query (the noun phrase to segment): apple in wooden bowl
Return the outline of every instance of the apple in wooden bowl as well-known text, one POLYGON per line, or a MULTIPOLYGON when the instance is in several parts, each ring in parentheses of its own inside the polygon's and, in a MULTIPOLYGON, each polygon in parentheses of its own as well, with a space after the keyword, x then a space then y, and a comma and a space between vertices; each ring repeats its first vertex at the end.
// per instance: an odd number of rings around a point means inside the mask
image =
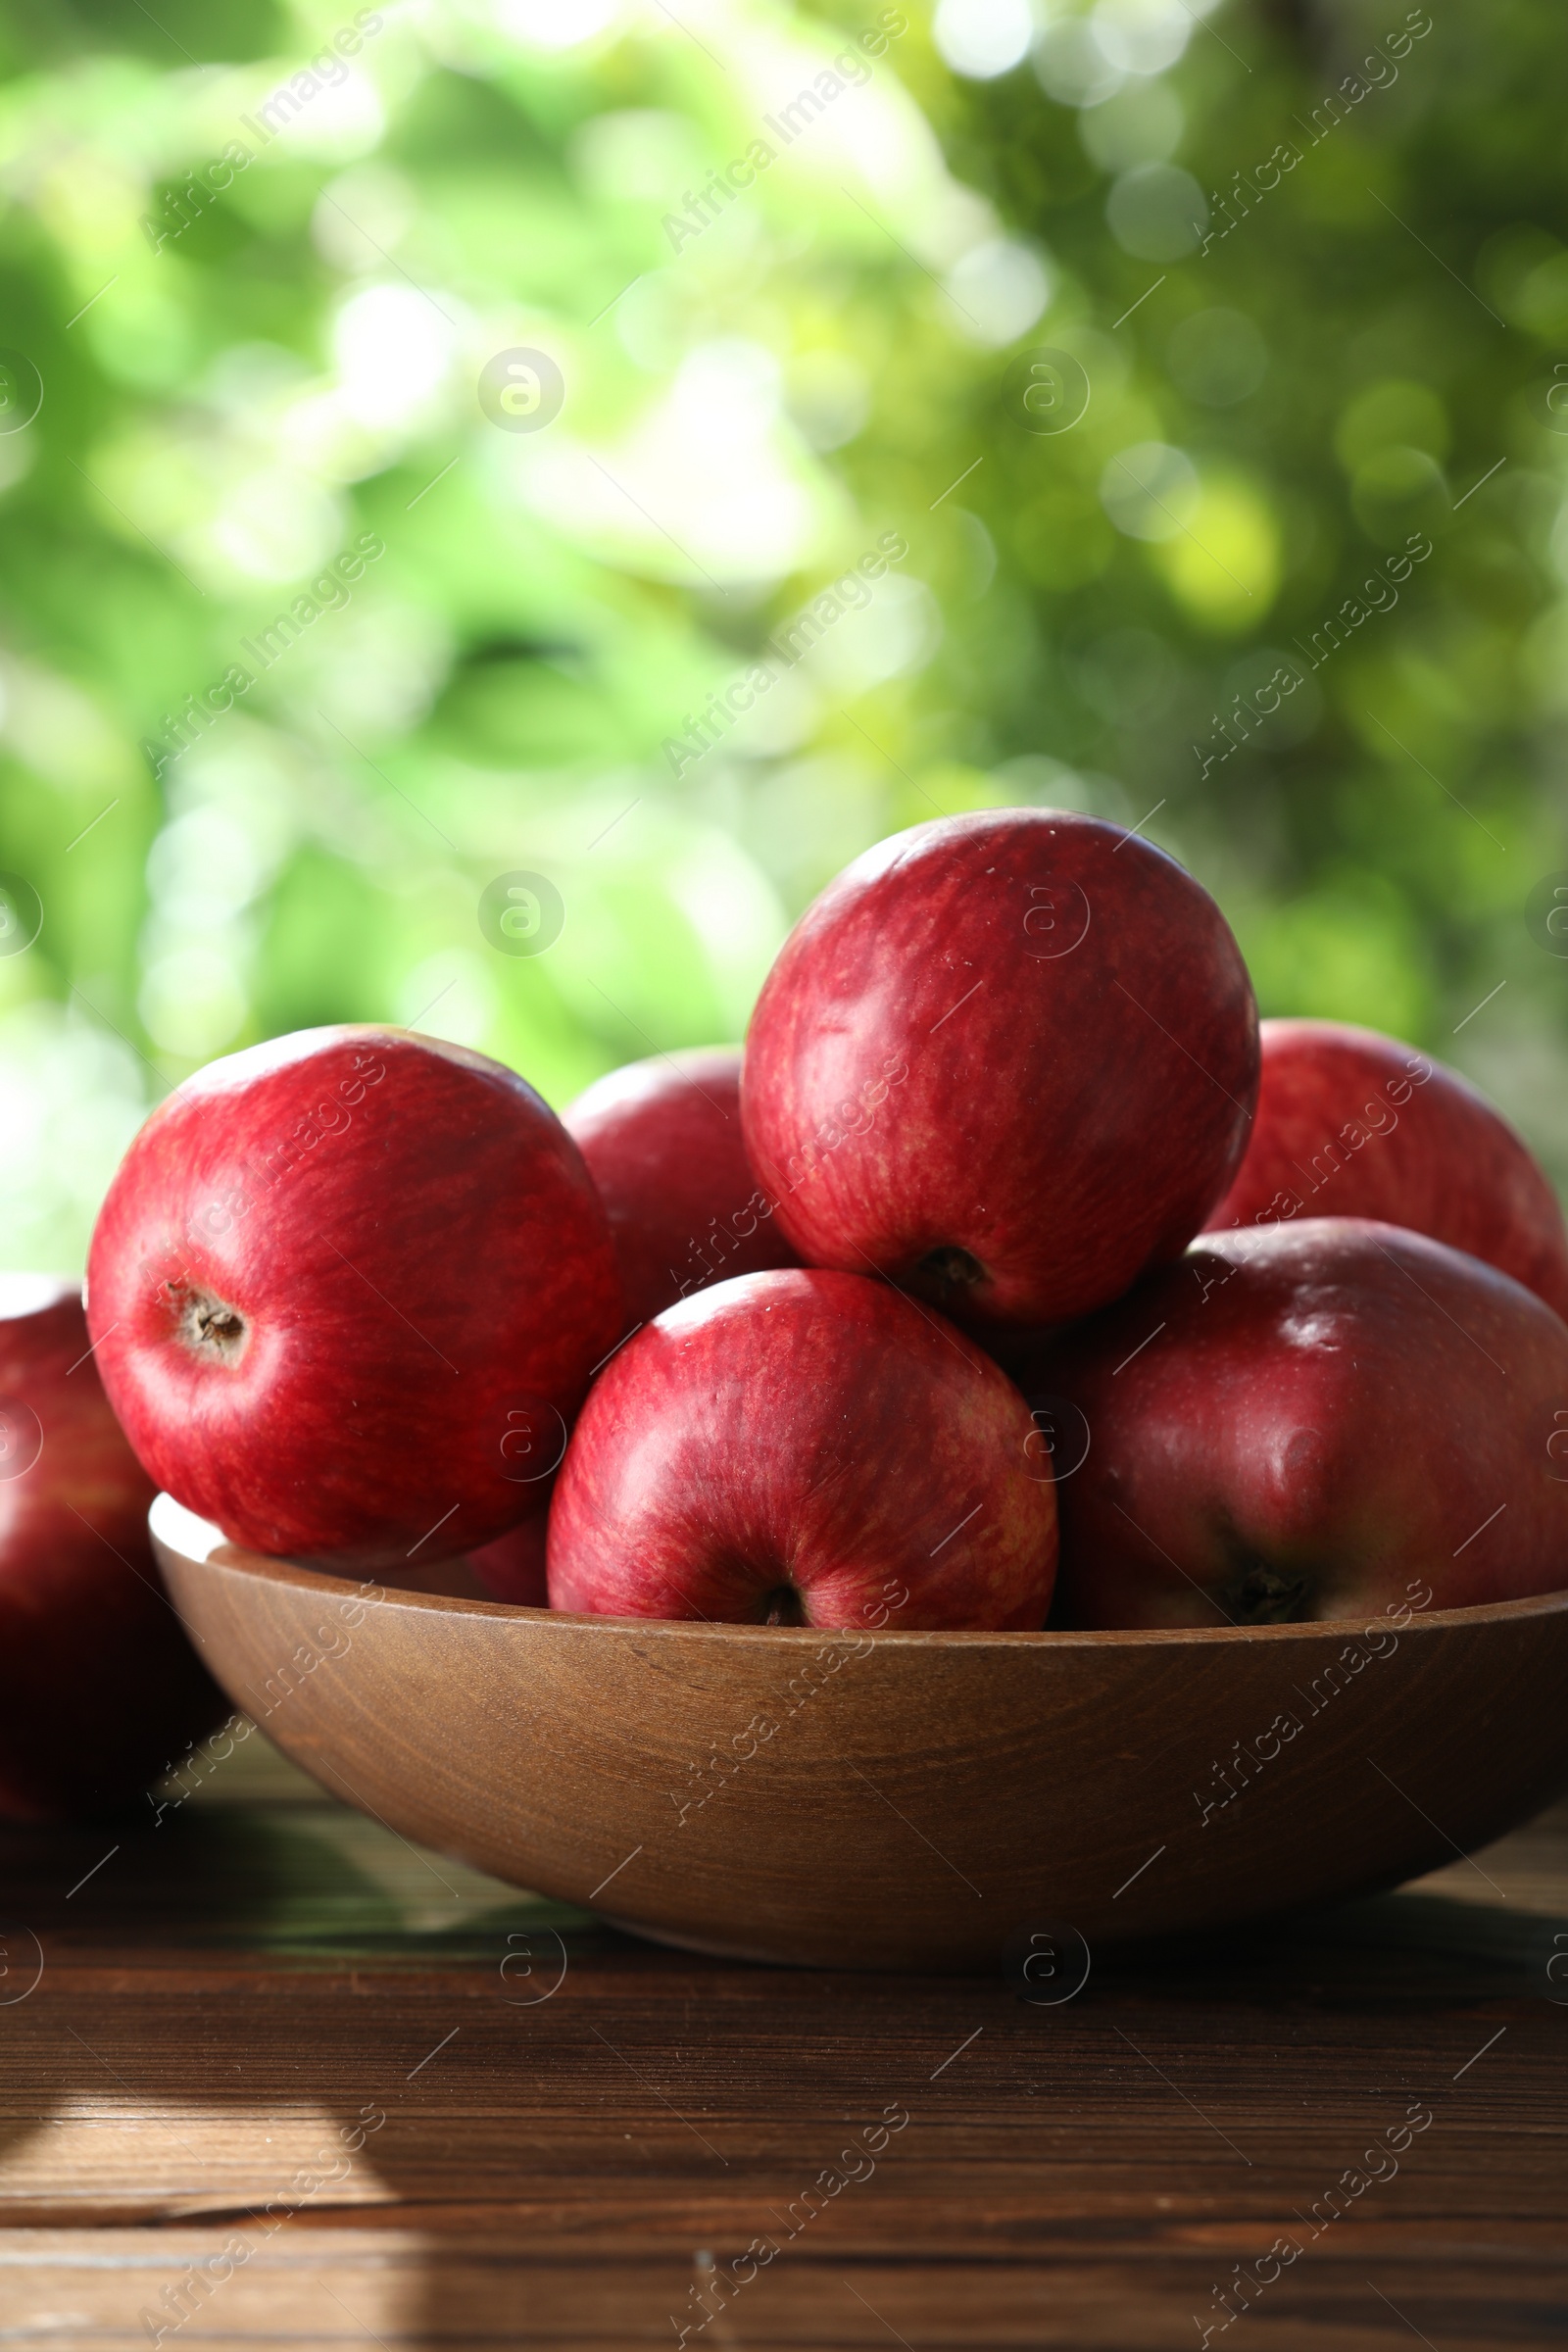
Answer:
POLYGON ((153 1538, 170 1590, 230 1697, 327 1788, 413 1838, 658 1938, 757 1960, 924 1971, 996 1970, 1014 1932, 1042 1920, 1074 1926, 1090 1944, 1217 1927, 1389 1886, 1492 1839, 1568 1788, 1568 1593, 1440 1610, 1417 1590, 1366 1621, 1069 1632, 843 1631, 568 1615, 339 1578, 238 1548, 164 1495, 152 1508, 153 1538))

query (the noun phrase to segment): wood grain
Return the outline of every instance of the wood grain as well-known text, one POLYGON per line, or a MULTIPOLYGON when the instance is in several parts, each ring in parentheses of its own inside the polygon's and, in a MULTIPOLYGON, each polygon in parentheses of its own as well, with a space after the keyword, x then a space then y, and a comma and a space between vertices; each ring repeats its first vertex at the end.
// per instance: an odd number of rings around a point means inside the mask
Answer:
POLYGON ((1092 1947, 1243 1922, 1397 1883, 1524 1820, 1568 1786, 1568 1594, 1377 1623, 1127 1633, 862 1635, 573 1617, 417 1592, 370 1592, 229 1546, 161 1496, 152 1519, 170 1589, 219 1679, 323 1786, 407 1837, 668 1940, 750 1959, 922 1971, 996 1968, 1006 1940, 1046 1922, 1075 1930, 1092 1947))
POLYGON ((1084 1991, 1059 2008, 1029 2008, 995 1968, 965 1979, 738 1966, 657 1948, 485 1879, 330 1802, 263 1742, 228 1739, 211 1771, 182 1770, 170 1810, 97 1829, 0 1833, 8 1972, 42 1951, 36 1987, 0 2009, 0 2324, 11 2340, 104 2352, 146 2346, 184 2279, 239 2238, 253 2249, 211 2293, 190 2285, 165 2346, 495 2352, 520 2344, 586 2352, 670 2344, 754 2239, 779 2251, 687 2344, 760 2348, 1090 2346, 1148 2352, 1197 2344, 1216 2285, 1293 2230, 1304 2252, 1215 2343, 1298 2352, 1557 2345, 1568 2314, 1568 2050, 1552 1959, 1568 1949, 1568 1809, 1414 1887, 1265 1929, 1099 1953, 1084 1991), (1311 2209, 1414 2098, 1434 2117, 1386 2179, 1307 2240, 1311 2209), (807 2192, 892 2102, 908 2114, 868 2174, 812 2204, 807 2192), (385 2118, 318 2193, 283 2192, 370 2109, 385 2118))

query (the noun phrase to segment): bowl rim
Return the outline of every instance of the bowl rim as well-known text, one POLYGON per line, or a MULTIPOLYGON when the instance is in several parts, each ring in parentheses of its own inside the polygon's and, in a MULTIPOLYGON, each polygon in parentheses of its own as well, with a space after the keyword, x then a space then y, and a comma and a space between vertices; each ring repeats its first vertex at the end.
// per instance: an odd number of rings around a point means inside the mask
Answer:
POLYGON ((149 1509, 149 1524, 155 1544, 196 1566, 216 1565, 268 1582, 409 1606, 449 1616, 486 1617, 652 1638, 772 1642, 803 1650, 858 1638, 892 1648, 990 1645, 1007 1649, 1124 1648, 1340 1640, 1348 1642, 1381 1628, 1399 1636, 1425 1629, 1482 1627, 1568 1613, 1568 1588, 1507 1600, 1441 1609, 1412 1609, 1407 1623, 1398 1624, 1388 1614, 1245 1626, 1003 1630, 789 1627, 564 1611, 382 1585, 373 1571, 358 1579, 306 1565, 285 1556, 266 1555, 231 1542, 216 1527, 161 1492, 149 1509))

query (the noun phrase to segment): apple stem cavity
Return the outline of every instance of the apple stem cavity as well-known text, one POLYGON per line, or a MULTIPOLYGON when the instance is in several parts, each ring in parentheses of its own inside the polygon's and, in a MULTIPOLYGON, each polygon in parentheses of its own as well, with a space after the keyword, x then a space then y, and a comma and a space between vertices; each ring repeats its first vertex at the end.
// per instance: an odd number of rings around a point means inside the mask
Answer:
POLYGON ((929 1276, 933 1282, 949 1293, 960 1293, 985 1280, 985 1270, 977 1259, 964 1249, 955 1246, 941 1246, 927 1252, 919 1262, 918 1271, 929 1276))
POLYGON ((1306 1604, 1309 1581, 1303 1572, 1285 1572, 1254 1560, 1240 1569, 1224 1592, 1223 1604, 1234 1622, 1240 1625, 1258 1625, 1304 1621, 1310 1614, 1306 1604))
POLYGON ((233 1366, 242 1357, 250 1327, 244 1315, 232 1305, 204 1292, 193 1290, 174 1294, 178 1302, 178 1330, 181 1340, 199 1356, 233 1366))
POLYGON ((782 1585, 764 1594, 764 1611, 761 1622, 768 1626, 802 1627, 808 1622, 800 1594, 794 1586, 782 1585))

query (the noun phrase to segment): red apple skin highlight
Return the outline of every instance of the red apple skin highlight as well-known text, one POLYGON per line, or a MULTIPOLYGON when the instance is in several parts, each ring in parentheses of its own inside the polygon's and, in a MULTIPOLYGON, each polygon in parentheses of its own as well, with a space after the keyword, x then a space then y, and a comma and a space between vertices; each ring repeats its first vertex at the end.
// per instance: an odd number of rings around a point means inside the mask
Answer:
POLYGON ((598 1379, 573 1434, 553 1499, 549 1532, 549 1601, 560 1610, 742 1623, 784 1622, 835 1629, 1039 1628, 1050 1602, 1056 1548, 1054 1494, 1025 1400, 974 1343, 883 1284, 836 1271, 779 1270, 718 1284, 683 1301, 636 1336, 598 1379))
POLYGON ((365 1568, 447 1557, 487 1544, 536 1506, 539 1431, 567 1428, 596 1367, 623 1332, 619 1281, 605 1213, 575 1146, 549 1108, 517 1075, 474 1052, 394 1029, 350 1026, 307 1032, 220 1060, 184 1084, 147 1121, 115 1177, 95 1231, 89 1263, 88 1317, 106 1389, 145 1468, 180 1502, 260 1551, 365 1568))
POLYGON ((772 1215, 772 1195, 758 1180, 745 1153, 739 1101, 742 1051, 736 1046, 674 1053, 626 1065, 596 1081, 564 1114, 564 1123, 578 1145, 605 1202, 620 1267, 629 1325, 646 1322, 708 1282, 801 1262, 772 1215))
POLYGON ((751 1162, 778 1197, 777 1219, 808 1263, 890 1276, 978 1331, 1066 1321, 1117 1298, 1148 1265, 1177 1255, 1227 1189, 1243 1156, 1257 1082, 1256 1011, 1244 961, 1218 907, 1177 863, 1137 837, 1084 815, 1031 808, 975 813, 913 828, 855 860, 804 915, 765 980, 748 1035, 741 1098, 751 1162))
POLYGON ((1461 1076, 1414 1049, 1377 1032, 1329 1021, 1273 1018, 1261 1023, 1261 1084, 1250 1142, 1234 1186, 1207 1221, 1211 1231, 1297 1215, 1369 1218, 1408 1227, 1487 1261, 1536 1293, 1568 1318, 1568 1231, 1552 1186, 1521 1138, 1461 1076))
POLYGON ((1063 1544, 1055 1623, 1096 1628, 1250 1624, 1368 1615, 1408 1600, 1412 1585, 1440 1608, 1484 1604, 1551 1592, 1568 1584, 1568 1326, 1533 1293, 1477 1259, 1404 1229, 1369 1221, 1324 1218, 1202 1237, 1184 1257, 1048 1348, 1024 1387, 1068 1398, 1089 1420, 1088 1459, 1058 1490, 1063 1544))
POLYGON ((30 1276, 0 1276, 0 1817, 38 1822, 105 1812, 133 1799, 226 1714, 226 1702, 201 1664, 163 1590, 146 1524, 154 1490, 114 1417, 91 1356, 78 1285, 30 1276))

